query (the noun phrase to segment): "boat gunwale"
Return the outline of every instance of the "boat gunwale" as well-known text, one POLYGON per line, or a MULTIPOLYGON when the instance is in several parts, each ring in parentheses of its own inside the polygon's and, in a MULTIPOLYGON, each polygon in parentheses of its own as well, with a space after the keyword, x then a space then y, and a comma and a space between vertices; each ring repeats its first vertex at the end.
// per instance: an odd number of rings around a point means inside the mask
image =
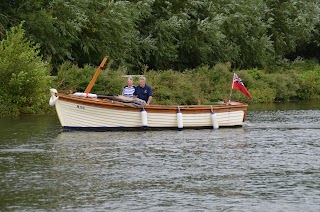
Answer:
POLYGON ((243 111, 247 111, 248 104, 244 103, 235 101, 229 102, 229 104, 215 105, 176 105, 178 106, 172 105, 152 105, 141 107, 132 107, 113 101, 108 101, 101 99, 97 98, 83 97, 74 96, 71 94, 67 95, 62 93, 57 93, 56 96, 58 96, 61 101, 65 101, 75 103, 96 107, 100 107, 105 108, 119 110, 141 111, 142 108, 146 109, 148 112, 165 113, 176 113, 179 109, 181 112, 194 113, 200 113, 215 112, 224 112, 239 111, 239 110, 243 111))

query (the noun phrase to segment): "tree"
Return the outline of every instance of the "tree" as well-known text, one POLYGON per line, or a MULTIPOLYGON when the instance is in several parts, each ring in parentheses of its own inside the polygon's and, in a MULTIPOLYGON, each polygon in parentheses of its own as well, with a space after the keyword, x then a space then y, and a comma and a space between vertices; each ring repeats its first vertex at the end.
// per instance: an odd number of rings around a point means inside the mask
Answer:
MULTIPOLYGON (((129 1, 121 0, 29 0, 3 0, 0 10, 0 37, 5 35, 6 30, 24 20, 24 27, 27 37, 41 45, 41 54, 46 58, 51 58, 54 67, 59 67, 64 61, 68 60, 81 66, 88 63, 94 65, 99 64, 101 59, 107 54, 113 59, 116 66, 128 66, 131 73, 135 73, 146 63, 150 68, 161 69, 171 69, 182 70, 196 67, 203 64, 214 65, 218 63, 230 62, 237 68, 266 67, 281 63, 286 57, 299 54, 304 47, 318 42, 320 11, 320 2, 316 0, 179 0, 172 1, 152 0, 133 0, 129 1)), ((317 54, 316 48, 311 56, 317 54)))
POLYGON ((19 25, 7 31, 6 36, 0 43, 0 77, 1 81, 0 86, 1 93, 0 98, 0 116, 9 115, 16 115, 26 113, 36 113, 41 112, 44 106, 48 104, 47 94, 48 90, 48 77, 50 67, 47 63, 43 62, 41 57, 39 56, 40 48, 39 44, 35 44, 26 39, 25 34, 25 30, 22 29, 22 24, 19 25))
POLYGON ((269 9, 268 17, 271 21, 271 25, 268 30, 268 35, 271 36, 276 56, 282 59, 288 54, 291 54, 295 52, 297 47, 305 45, 311 42, 312 35, 316 26, 319 22, 320 16, 320 2, 316 0, 266 0, 266 3, 269 9))
POLYGON ((133 62, 132 52, 139 52, 139 46, 148 43, 139 38, 139 32, 136 26, 136 21, 138 14, 135 5, 127 1, 115 1, 95 0, 91 1, 83 0, 44 0, 30 1, 32 0, 18 1, 6 1, 0 12, 1 21, 0 22, 1 28, 7 30, 8 28, 16 25, 22 21, 25 21, 24 27, 30 39, 41 45, 41 54, 46 58, 50 58, 54 66, 57 67, 65 60, 70 60, 81 66, 87 63, 98 64, 103 57, 108 54, 114 59, 116 64, 121 65, 127 65, 133 62))

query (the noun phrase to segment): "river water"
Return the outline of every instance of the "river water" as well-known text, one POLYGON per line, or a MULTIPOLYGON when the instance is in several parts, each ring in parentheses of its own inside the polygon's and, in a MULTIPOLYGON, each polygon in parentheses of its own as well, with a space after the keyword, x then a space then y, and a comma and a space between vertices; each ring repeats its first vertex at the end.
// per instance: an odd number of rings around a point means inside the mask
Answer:
POLYGON ((246 124, 243 128, 224 128, 217 130, 199 130, 140 132, 62 132, 56 116, 34 116, 15 118, 0 118, 0 211, 153 211, 320 211, 320 102, 317 103, 296 103, 261 105, 252 105, 248 113, 246 124))

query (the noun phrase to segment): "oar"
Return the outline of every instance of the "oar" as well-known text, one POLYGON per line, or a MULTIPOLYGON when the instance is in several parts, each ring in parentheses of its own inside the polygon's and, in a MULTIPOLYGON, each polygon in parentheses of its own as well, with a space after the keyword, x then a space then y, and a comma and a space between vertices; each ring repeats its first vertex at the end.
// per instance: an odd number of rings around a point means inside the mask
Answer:
POLYGON ((101 71, 104 66, 104 65, 108 58, 108 56, 105 56, 103 60, 98 68, 95 73, 89 84, 85 90, 84 94, 85 93, 90 93, 90 92, 98 77, 101 71))

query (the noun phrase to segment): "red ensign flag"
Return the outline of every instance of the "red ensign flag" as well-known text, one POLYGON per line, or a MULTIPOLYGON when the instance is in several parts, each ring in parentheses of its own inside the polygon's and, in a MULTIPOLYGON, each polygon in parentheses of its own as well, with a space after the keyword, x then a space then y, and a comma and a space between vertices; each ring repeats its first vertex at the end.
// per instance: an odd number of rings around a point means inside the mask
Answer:
POLYGON ((252 97, 246 88, 244 84, 241 79, 237 76, 238 75, 234 73, 233 82, 232 89, 238 90, 244 94, 245 94, 251 101, 252 97))

